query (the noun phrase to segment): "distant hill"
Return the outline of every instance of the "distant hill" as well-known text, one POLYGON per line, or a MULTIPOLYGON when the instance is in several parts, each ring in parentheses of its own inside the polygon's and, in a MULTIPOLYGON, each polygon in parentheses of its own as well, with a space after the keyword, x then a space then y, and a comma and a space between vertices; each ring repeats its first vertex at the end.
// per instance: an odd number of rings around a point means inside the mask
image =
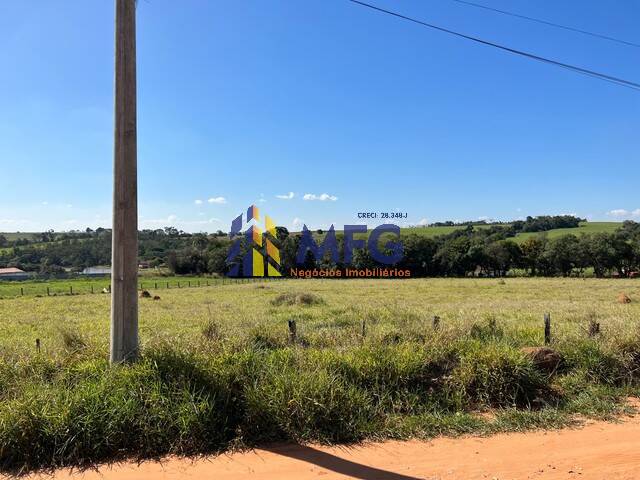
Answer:
MULTIPOLYGON (((542 234, 546 234, 549 238, 553 238, 567 234, 595 233, 600 232, 613 233, 617 229, 622 227, 622 222, 581 222, 579 228, 567 228, 555 229, 544 232, 532 232, 520 233, 515 237, 515 241, 520 243, 528 238, 542 234)), ((458 226, 433 226, 402 228, 402 234, 415 234, 429 237, 433 237, 450 234, 457 230, 463 230, 468 227, 464 225, 458 226)), ((488 228, 494 225, 490 224, 484 225, 474 225, 474 229, 488 228)), ((500 224, 496 226, 508 226, 508 224, 500 224)))
MULTIPOLYGON (((428 237, 433 237, 450 234, 458 230, 463 230, 467 228, 466 224, 457 226, 433 226, 415 227, 401 228, 401 234, 415 234, 428 237)), ((490 228, 493 224, 485 224, 483 225, 474 225, 474 229, 490 228)), ((499 226, 506 226, 509 224, 501 224, 499 226)))
POLYGON ((39 235, 39 233, 35 232, 0 232, 0 235, 2 235, 9 241, 13 241, 21 239, 33 240, 34 235, 39 235))
MULTIPOLYGON (((555 229, 544 232, 548 238, 554 238, 569 234, 579 235, 580 234, 605 232, 606 233, 614 233, 618 228, 622 227, 622 222, 581 222, 579 228, 567 228, 555 229)), ((518 234, 515 238, 516 242, 521 243, 530 237, 540 235, 538 232, 527 232, 518 234)))

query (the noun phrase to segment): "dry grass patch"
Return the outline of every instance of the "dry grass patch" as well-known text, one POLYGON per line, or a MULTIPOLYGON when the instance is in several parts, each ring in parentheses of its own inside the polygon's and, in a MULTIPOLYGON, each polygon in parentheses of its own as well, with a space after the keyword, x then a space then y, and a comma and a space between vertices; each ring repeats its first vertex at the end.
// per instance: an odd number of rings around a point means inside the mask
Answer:
POLYGON ((285 293, 277 296, 271 303, 276 306, 285 305, 315 305, 324 303, 323 299, 315 294, 309 293, 285 293))

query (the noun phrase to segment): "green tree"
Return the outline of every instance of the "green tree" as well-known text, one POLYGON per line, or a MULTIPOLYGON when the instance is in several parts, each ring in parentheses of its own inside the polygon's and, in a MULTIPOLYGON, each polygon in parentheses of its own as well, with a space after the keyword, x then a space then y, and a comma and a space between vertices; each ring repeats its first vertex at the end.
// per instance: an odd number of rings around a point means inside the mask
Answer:
POLYGON ((546 257, 556 270, 564 276, 569 276, 574 269, 580 267, 583 263, 581 257, 581 246, 579 240, 575 235, 569 234, 551 240, 548 244, 543 256, 546 257))

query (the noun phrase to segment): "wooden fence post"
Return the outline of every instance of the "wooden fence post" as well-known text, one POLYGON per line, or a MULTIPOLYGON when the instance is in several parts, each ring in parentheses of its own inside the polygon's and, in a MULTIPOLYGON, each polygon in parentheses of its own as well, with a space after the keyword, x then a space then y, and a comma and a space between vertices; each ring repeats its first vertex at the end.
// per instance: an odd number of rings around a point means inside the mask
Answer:
POLYGON ((544 318, 544 341, 545 345, 547 345, 551 343, 551 317, 550 313, 545 313, 544 318))
POLYGON ((597 336, 600 332, 600 323, 595 321, 596 320, 592 319, 590 321, 588 333, 589 337, 593 337, 597 336))
POLYGON ((46 288, 47 292, 47 296, 51 295, 50 294, 50 290, 49 287, 46 288))
POLYGON ((290 343, 295 344, 297 340, 297 330, 296 321, 292 319, 290 319, 289 321, 288 319, 289 337, 290 343))

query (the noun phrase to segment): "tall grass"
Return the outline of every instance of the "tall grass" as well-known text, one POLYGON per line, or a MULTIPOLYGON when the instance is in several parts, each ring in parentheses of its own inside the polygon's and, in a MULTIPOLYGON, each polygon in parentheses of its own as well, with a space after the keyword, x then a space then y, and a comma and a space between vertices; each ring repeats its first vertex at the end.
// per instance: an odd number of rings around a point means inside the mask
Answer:
MULTIPOLYGON (((198 454, 277 440, 331 442, 354 442, 362 439, 525 428, 569 421, 569 414, 579 412, 594 416, 610 415, 617 407, 615 402, 638 385, 637 367, 625 354, 609 351, 596 343, 583 348, 560 350, 570 360, 561 375, 549 376, 537 370, 522 352, 503 342, 461 339, 441 346, 409 342, 393 345, 365 345, 344 351, 288 346, 223 352, 211 355, 161 344, 145 350, 142 360, 135 365, 110 368, 101 352, 72 351, 54 360, 40 357, 23 358, 12 365, 3 362, 0 372, 0 467, 4 470, 47 468, 128 457, 143 458, 167 454, 198 454), (496 423, 473 417, 473 412, 494 407, 503 415, 496 423)), ((640 342, 633 353, 640 352, 640 342)))
POLYGON ((607 419, 623 410, 625 396, 640 393, 640 331, 631 320, 638 306, 616 304, 615 296, 620 284, 601 282, 530 281, 483 282, 458 280, 413 282, 283 282, 258 289, 251 285, 166 293, 161 302, 141 301, 142 360, 134 365, 110 367, 107 362, 108 304, 92 297, 35 299, 26 312, 26 299, 3 301, 0 317, 0 470, 16 472, 126 458, 145 458, 168 454, 188 455, 215 452, 274 441, 354 442, 364 439, 423 437, 561 426, 572 422, 575 415, 607 419), (521 347, 541 344, 543 324, 532 309, 552 310, 554 347, 564 360, 554 373, 538 370, 521 347), (603 333, 590 339, 583 329, 596 310, 603 333), (287 319, 296 319, 298 330, 295 344, 288 336, 287 319), (439 329, 433 331, 430 320, 435 312, 443 317, 439 329), (37 336, 44 344, 37 353, 31 340, 37 336), (492 416, 477 414, 491 408, 492 416))

